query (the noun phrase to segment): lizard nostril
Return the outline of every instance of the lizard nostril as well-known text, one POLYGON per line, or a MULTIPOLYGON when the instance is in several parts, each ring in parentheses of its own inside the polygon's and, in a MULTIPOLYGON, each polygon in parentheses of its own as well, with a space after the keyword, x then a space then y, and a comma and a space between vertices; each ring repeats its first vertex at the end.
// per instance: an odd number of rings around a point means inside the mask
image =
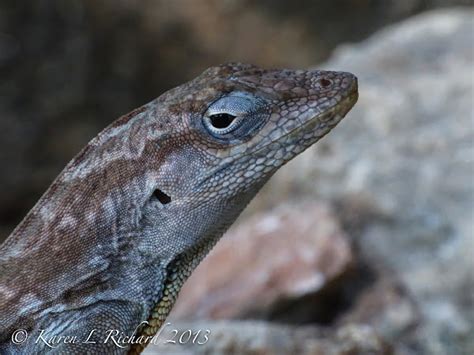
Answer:
POLYGON ((327 87, 331 85, 332 83, 332 81, 328 79, 324 78, 323 78, 319 80, 320 85, 323 87, 327 87))
POLYGON ((171 202, 171 197, 169 196, 159 189, 157 189, 154 191, 154 195, 159 201, 159 202, 163 204, 167 204, 171 202))

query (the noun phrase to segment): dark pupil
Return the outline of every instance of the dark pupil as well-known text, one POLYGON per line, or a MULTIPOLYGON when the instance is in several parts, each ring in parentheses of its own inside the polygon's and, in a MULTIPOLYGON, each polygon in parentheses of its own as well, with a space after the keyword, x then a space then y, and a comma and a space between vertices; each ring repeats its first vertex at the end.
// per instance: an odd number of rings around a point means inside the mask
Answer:
POLYGON ((221 113, 219 114, 215 114, 211 116, 210 115, 210 120, 213 127, 220 129, 226 128, 232 123, 235 118, 235 116, 225 113, 221 113))

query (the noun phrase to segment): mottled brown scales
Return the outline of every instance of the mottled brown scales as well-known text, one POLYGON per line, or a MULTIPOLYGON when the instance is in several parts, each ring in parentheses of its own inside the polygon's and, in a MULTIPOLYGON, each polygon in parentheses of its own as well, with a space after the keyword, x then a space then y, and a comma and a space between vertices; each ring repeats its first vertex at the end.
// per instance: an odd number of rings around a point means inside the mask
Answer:
POLYGON ((0 248, 0 354, 41 353, 50 350, 47 344, 33 342, 41 330, 50 337, 73 336, 86 339, 92 329, 96 343, 56 344, 55 352, 71 354, 97 353, 112 354, 139 353, 147 344, 117 344, 110 340, 105 342, 106 332, 112 329, 130 337, 138 328, 137 336, 153 336, 163 324, 175 301, 181 287, 192 271, 276 170, 316 142, 340 122, 357 100, 357 79, 351 74, 342 72, 264 69, 249 65, 234 63, 208 69, 197 78, 165 93, 155 100, 123 116, 99 133, 67 166, 0 248), (11 342, 14 329, 27 329, 31 335, 25 343, 18 345, 11 342), (158 197, 166 194, 166 201, 158 197))
POLYGON ((141 113, 145 111, 147 109, 146 105, 141 107, 137 108, 126 114, 122 116, 107 127, 109 128, 113 128, 121 126, 129 122, 132 118, 141 113))

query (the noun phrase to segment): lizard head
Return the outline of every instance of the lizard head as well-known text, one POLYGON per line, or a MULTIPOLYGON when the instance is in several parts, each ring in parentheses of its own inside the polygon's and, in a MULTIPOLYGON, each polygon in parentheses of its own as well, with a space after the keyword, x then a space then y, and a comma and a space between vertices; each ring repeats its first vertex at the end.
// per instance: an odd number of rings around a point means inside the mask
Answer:
POLYGON ((206 226, 195 234, 206 233, 211 225, 225 229, 276 170, 317 141, 335 127, 356 102, 358 97, 357 80, 354 75, 345 72, 290 70, 265 70, 251 65, 229 64, 208 69, 195 79, 164 94, 155 101, 156 115, 168 122, 174 132, 160 144, 164 161, 160 163, 159 181, 160 187, 158 198, 162 197, 162 202, 171 202, 166 208, 176 217, 184 205, 188 218, 204 219, 202 215, 191 215, 189 211, 206 215, 206 226))
POLYGON ((196 152, 196 156, 203 156, 206 163, 195 179, 194 192, 213 197, 217 192, 231 197, 263 184, 278 168, 309 147, 336 126, 357 101, 358 96, 356 76, 346 72, 290 70, 266 70, 250 65, 232 63, 208 69, 196 79, 168 93, 164 98, 175 102, 169 108, 175 114, 181 114, 181 122, 188 132, 192 132, 193 138, 191 143, 196 152))

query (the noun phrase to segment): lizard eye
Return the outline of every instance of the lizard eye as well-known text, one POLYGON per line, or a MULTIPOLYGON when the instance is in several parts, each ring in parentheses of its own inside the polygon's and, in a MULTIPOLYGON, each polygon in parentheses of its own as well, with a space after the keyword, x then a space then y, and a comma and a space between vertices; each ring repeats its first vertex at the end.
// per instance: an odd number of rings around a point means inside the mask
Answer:
POLYGON ((209 119, 212 126, 216 129, 224 129, 229 127, 232 123, 236 117, 236 116, 231 114, 225 113, 220 113, 218 114, 210 115, 209 119))
POLYGON ((202 118, 204 128, 214 137, 220 139, 231 139, 247 137, 264 122, 262 111, 265 104, 263 100, 249 93, 243 92, 232 92, 219 98, 210 104, 207 109, 202 118))
POLYGON ((242 120, 253 108, 253 103, 250 97, 244 93, 232 93, 227 96, 221 97, 209 106, 204 117, 204 125, 212 134, 221 136, 234 130, 242 124, 242 120))
POLYGON ((241 121, 241 118, 234 114, 222 112, 223 113, 207 114, 204 119, 204 124, 208 131, 215 135, 223 135, 232 131, 239 126, 239 122, 241 121))

